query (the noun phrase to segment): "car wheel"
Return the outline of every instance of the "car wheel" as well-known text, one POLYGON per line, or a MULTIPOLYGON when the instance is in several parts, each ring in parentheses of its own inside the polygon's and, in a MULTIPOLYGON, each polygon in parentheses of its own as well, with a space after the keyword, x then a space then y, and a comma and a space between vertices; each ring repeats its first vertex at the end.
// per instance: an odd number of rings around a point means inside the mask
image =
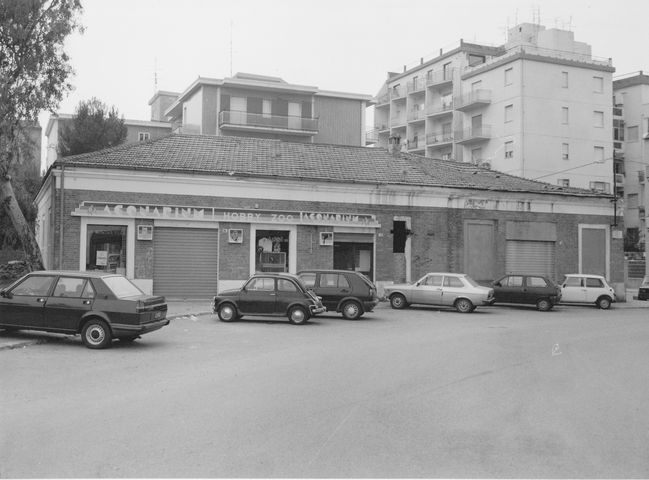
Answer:
POLYGON ((401 309, 406 308, 407 304, 405 297, 401 294, 393 294, 390 298, 390 303, 392 308, 397 309, 401 309))
POLYGON ((306 311, 303 307, 298 306, 294 306, 289 310, 288 315, 288 319, 290 323, 298 325, 306 323, 309 319, 308 315, 306 311))
POLYGON ((461 313, 469 313, 473 311, 474 310, 474 306, 471 301, 467 299, 462 298, 457 300, 456 299, 455 306, 456 310, 461 313))
POLYGON ((358 302, 354 301, 346 301, 342 306, 342 313, 344 318, 348 320, 355 320, 359 318, 362 314, 361 306, 358 302))
POLYGON ((597 307, 604 310, 609 309, 611 304, 611 300, 608 296, 603 296, 599 298, 598 299, 596 303, 597 307))
POLYGON ((85 324, 81 333, 82 340, 85 346, 92 349, 100 349, 108 347, 112 340, 112 335, 110 329, 105 321, 98 319, 92 319, 85 324))
POLYGON ((237 319, 237 315, 235 306, 230 303, 222 303, 218 308, 217 313, 220 320, 224 322, 229 322, 233 321, 237 319))
POLYGON ((537 300, 536 306, 539 311, 544 311, 542 312, 548 311, 552 308, 552 304, 549 300, 549 299, 544 298, 537 300))

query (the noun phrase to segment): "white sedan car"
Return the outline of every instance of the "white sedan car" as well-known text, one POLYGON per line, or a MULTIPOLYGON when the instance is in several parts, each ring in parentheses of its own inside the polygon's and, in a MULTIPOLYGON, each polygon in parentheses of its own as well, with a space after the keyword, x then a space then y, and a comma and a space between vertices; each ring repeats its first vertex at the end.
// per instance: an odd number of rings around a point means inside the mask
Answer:
POLYGON ((419 304, 455 307, 458 312, 465 313, 471 312, 479 305, 491 305, 495 301, 493 288, 482 286, 465 274, 453 273, 429 273, 414 283, 389 285, 385 287, 385 294, 389 298, 392 308, 402 309, 411 304, 419 304))
POLYGON ((567 274, 561 286, 561 304, 593 304, 602 309, 608 309, 612 303, 616 301, 614 289, 609 285, 603 276, 591 274, 567 274))

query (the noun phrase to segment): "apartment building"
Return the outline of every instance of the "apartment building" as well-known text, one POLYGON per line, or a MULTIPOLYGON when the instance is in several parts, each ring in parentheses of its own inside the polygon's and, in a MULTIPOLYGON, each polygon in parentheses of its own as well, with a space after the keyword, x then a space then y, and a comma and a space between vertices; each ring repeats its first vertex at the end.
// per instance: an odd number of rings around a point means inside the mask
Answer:
POLYGON ((619 194, 624 201, 624 221, 626 229, 625 250, 645 252, 641 245, 646 245, 646 208, 649 202, 648 193, 646 187, 649 174, 649 75, 641 71, 617 77, 613 81, 614 103, 614 154, 616 158, 616 172, 615 179, 619 194))
MULTIPOLYGON (((127 128, 127 136, 125 142, 127 144, 156 139, 169 134, 172 132, 172 123, 161 121, 153 121, 125 119, 125 125, 127 128)), ((66 124, 71 123, 74 115, 70 114, 60 113, 50 116, 45 132, 47 150, 46 151, 46 160, 45 169, 49 168, 59 157, 60 133, 66 124)))
POLYGON ((243 73, 237 73, 232 77, 217 79, 198 77, 182 94, 175 96, 167 92, 157 92, 150 102, 153 120, 168 121, 174 124, 176 133, 252 137, 307 143, 319 143, 352 146, 365 146, 366 110, 373 103, 373 97, 369 95, 327 91, 311 86, 290 84, 281 78, 243 73))
POLYGON ((575 41, 573 32, 546 28, 537 24, 524 23, 509 29, 507 43, 494 47, 461 41, 459 46, 432 59, 400 73, 390 73, 376 97, 374 120, 379 146, 387 146, 390 137, 399 137, 406 151, 430 157, 473 163, 511 174, 568 187, 577 187, 613 193, 613 176, 612 65, 610 59, 605 60, 593 58, 590 45, 575 41))

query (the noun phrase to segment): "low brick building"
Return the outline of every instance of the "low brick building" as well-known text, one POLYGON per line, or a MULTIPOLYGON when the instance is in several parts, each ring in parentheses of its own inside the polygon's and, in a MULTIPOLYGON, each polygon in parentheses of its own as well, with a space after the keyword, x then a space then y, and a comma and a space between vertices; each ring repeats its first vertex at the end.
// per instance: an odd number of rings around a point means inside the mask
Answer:
POLYGON ((287 142, 278 140, 176 134, 151 141, 60 159, 49 168, 36 201, 39 209, 37 236, 48 268, 111 270, 124 273, 147 291, 174 297, 205 298, 222 289, 239 285, 254 271, 297 271, 308 268, 343 268, 364 272, 379 285, 418 278, 429 271, 465 272, 484 283, 506 272, 529 271, 560 279, 564 273, 584 272, 604 274, 623 293, 624 288, 622 224, 617 225, 612 197, 587 190, 559 187, 469 165, 370 148, 287 142))

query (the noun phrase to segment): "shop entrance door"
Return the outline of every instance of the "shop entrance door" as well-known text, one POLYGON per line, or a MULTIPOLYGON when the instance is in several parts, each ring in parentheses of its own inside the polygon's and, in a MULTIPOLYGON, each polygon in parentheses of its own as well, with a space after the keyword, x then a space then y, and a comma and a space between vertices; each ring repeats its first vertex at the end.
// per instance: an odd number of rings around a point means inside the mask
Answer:
POLYGON ((334 236, 334 259, 333 263, 335 269, 356 271, 364 274, 373 281, 373 243, 352 243, 336 241, 336 233, 334 236))

